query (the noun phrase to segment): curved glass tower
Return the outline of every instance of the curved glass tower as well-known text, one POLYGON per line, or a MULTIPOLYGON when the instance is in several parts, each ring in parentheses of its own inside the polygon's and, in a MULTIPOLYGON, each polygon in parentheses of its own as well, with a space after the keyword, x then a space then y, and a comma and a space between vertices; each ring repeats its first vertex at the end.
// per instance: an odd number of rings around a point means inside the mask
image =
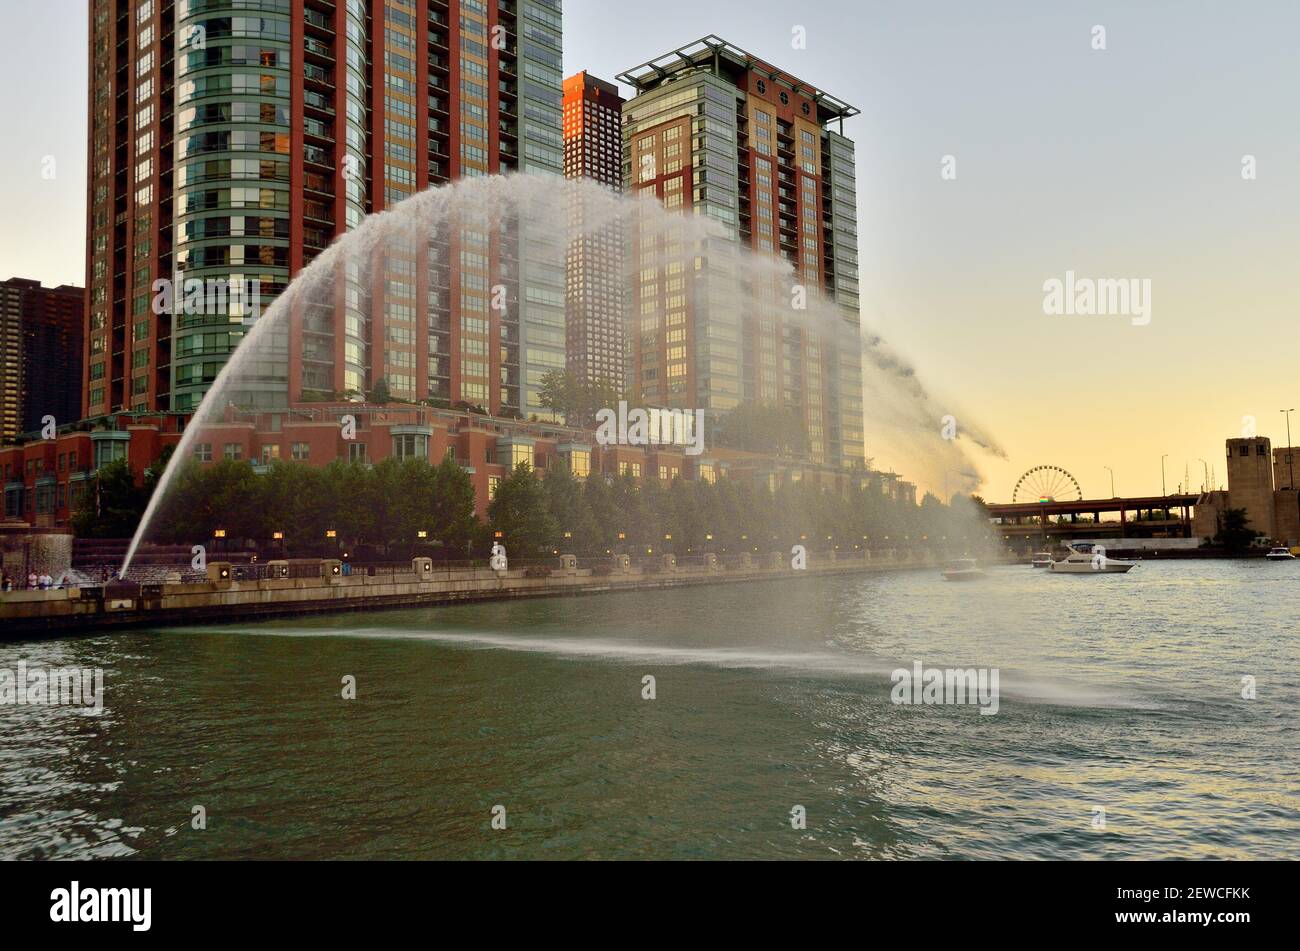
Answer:
MULTIPOLYGON (((191 411, 242 338, 248 322, 289 282, 290 270, 291 25, 289 0, 182 0, 177 4, 174 169, 174 264, 176 301, 173 317, 173 409, 191 411)), ((287 401, 283 361, 275 361, 282 369, 270 368, 250 400, 254 405, 272 406, 287 401)))

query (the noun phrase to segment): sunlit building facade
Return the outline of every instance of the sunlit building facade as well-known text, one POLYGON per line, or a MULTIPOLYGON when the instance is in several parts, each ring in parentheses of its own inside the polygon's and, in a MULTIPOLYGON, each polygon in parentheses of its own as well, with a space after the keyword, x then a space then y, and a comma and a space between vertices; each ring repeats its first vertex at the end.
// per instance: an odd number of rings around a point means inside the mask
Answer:
MULTIPOLYGON (((560 0, 90 0, 91 115, 88 209, 85 416, 120 410, 193 410, 255 320, 302 268, 363 219, 427 187, 465 176, 520 170, 562 174, 560 0), (155 281, 182 279, 246 292, 204 296, 204 306, 159 314, 155 281)), ((259 409, 385 387, 396 397, 479 404, 495 412, 530 412, 530 384, 564 359, 563 272, 528 261, 525 224, 490 237, 472 225, 431 245, 390 248, 372 270, 345 269, 329 292, 297 309, 246 380, 240 398, 259 409), (503 286, 504 309, 488 309, 491 288, 503 286)))
POLYGON ((791 409, 803 419, 813 462, 852 467, 864 464, 854 145, 842 132, 843 120, 858 113, 852 106, 712 35, 618 76, 637 91, 624 107, 623 177, 629 190, 650 190, 668 207, 719 222, 726 237, 699 241, 693 260, 665 244, 672 236, 654 235, 660 247, 632 243, 643 267, 632 288, 630 380, 647 404, 701 408, 716 416, 746 401, 791 409), (807 298, 832 302, 844 324, 824 333, 790 311, 784 287, 746 287, 737 295, 728 243, 787 261, 807 298))
MULTIPOLYGON (((621 390, 624 384, 625 333, 624 229, 615 225, 600 229, 577 229, 581 234, 566 251, 566 365, 580 383, 608 381, 621 390)), ((616 86, 583 71, 565 79, 563 91, 564 131, 564 174, 567 179, 590 179, 613 190, 622 191, 622 99, 616 86)), ((580 217, 584 212, 580 195, 571 213, 580 217)))

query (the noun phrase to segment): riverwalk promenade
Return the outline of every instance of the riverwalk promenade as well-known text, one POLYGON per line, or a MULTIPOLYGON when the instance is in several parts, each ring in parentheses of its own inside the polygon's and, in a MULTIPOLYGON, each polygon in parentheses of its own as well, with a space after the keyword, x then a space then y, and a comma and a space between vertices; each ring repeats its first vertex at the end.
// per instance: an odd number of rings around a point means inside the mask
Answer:
POLYGON ((0 593, 0 641, 98 632, 131 627, 224 622, 315 613, 518 598, 576 595, 876 571, 891 571, 930 566, 935 562, 926 556, 857 552, 809 552, 802 561, 782 552, 695 555, 680 559, 670 554, 635 560, 626 555, 605 556, 582 566, 575 555, 560 555, 544 563, 496 570, 490 567, 445 567, 430 558, 415 558, 407 565, 359 566, 332 559, 274 561, 252 566, 213 561, 206 566, 206 581, 116 582, 104 586, 0 593))

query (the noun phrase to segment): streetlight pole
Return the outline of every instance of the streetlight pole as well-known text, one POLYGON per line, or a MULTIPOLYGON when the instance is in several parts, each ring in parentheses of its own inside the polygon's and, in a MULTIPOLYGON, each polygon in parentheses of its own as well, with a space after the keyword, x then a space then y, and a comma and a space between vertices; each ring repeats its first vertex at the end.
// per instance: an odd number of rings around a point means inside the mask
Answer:
POLYGON ((1168 453, 1161 456, 1162 472, 1162 497, 1167 495, 1165 476, 1165 461, 1168 457, 1168 453))
POLYGON ((1290 413, 1295 411, 1295 408, 1281 410, 1286 419, 1288 457, 1288 466, 1289 488, 1293 490, 1296 488, 1295 483, 1293 465, 1293 454, 1291 450, 1291 438, 1289 424, 1290 413))
POLYGON ((1112 492, 1112 499, 1117 497, 1115 492, 1114 481, 1114 473, 1112 468, 1108 466, 1104 466, 1110 474, 1110 480, 1112 492))

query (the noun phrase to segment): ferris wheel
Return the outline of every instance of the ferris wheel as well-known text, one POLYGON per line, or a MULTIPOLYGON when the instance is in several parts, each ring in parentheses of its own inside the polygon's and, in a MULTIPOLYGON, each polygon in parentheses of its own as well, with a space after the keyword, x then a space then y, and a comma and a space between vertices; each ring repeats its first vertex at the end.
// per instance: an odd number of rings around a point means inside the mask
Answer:
POLYGON ((1068 471, 1058 466, 1040 465, 1032 468, 1023 474, 1017 482, 1013 491, 1012 503, 1034 502, 1073 501, 1082 500, 1082 493, 1078 482, 1068 471))

